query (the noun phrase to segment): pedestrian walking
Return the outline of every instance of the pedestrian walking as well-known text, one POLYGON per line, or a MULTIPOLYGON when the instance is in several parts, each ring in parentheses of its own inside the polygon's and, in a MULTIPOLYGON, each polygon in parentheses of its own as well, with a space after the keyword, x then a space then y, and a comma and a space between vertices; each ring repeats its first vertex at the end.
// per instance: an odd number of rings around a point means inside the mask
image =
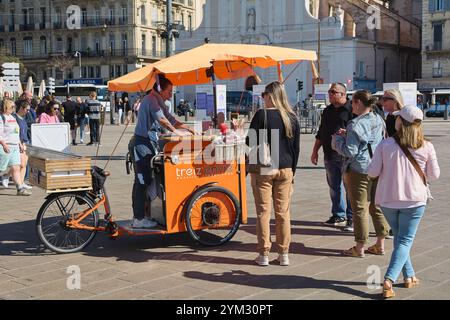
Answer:
POLYGON ((76 102, 72 100, 72 99, 71 95, 67 95, 66 100, 62 105, 64 112, 64 121, 70 124, 71 135, 72 139, 72 145, 77 145, 76 140, 76 131, 78 114, 78 108, 76 102))
MULTIPOLYGON (((277 263, 283 266, 289 265, 289 250, 291 239, 290 206, 294 180, 299 154, 299 145, 300 129, 299 122, 288 101, 284 86, 279 82, 274 82, 266 86, 263 96, 266 108, 258 110, 251 122, 247 143, 251 149, 258 149, 266 144, 270 145, 272 168, 266 168, 256 165, 251 166, 251 182, 255 203, 257 219, 256 228, 258 242, 257 247, 258 255, 254 262, 261 266, 269 266, 269 253, 271 248, 270 223, 273 202, 275 214, 276 236, 276 249, 278 253, 277 263), (260 139, 265 135, 264 142, 260 139)), ((258 159, 249 159, 253 161, 258 159)))
POLYGON ((332 147, 341 155, 345 157, 343 168, 344 176, 344 181, 349 198, 353 214, 353 219, 354 233, 356 245, 347 250, 342 251, 344 255, 354 257, 365 257, 364 248, 369 239, 369 213, 371 217, 377 237, 377 241, 375 245, 369 247, 367 251, 372 254, 380 255, 384 255, 385 251, 384 246, 384 240, 389 231, 389 227, 381 210, 375 204, 374 200, 377 183, 377 180, 370 179, 367 173, 367 169, 373 155, 373 152, 384 137, 385 126, 384 121, 374 110, 374 106, 376 102, 377 98, 371 96, 368 91, 361 90, 353 94, 352 101, 352 111, 357 117, 350 121, 346 129, 342 129, 332 137, 332 147))
POLYGON ((336 133, 341 129, 345 129, 348 123, 353 117, 351 103, 347 98, 346 93, 346 86, 340 82, 332 84, 328 93, 331 104, 323 111, 321 122, 316 138, 311 157, 311 161, 314 165, 318 165, 319 153, 320 148, 323 148, 325 169, 327 182, 330 190, 330 196, 332 204, 331 212, 332 216, 323 225, 335 227, 344 227, 344 230, 351 231, 353 223, 352 212, 349 198, 345 196, 345 191, 342 179, 343 173, 343 157, 333 150, 331 146, 332 135, 336 133))
POLYGON ((92 145, 95 143, 100 143, 100 131, 99 133, 101 110, 101 103, 96 99, 97 95, 95 91, 91 91, 89 98, 86 100, 87 108, 87 112, 89 116, 90 137, 90 141, 87 145, 92 145))
POLYGON ((380 206, 394 234, 394 248, 389 266, 384 277, 383 290, 383 296, 387 298, 395 296, 393 286, 401 272, 403 275, 405 288, 410 288, 419 284, 413 268, 410 256, 411 249, 420 221, 424 214, 429 196, 429 189, 426 182, 438 179, 440 175, 440 171, 435 150, 433 144, 425 139, 423 127, 423 112, 415 106, 408 106, 392 114, 397 117, 395 125, 398 134, 381 142, 376 150, 372 161, 368 168, 369 176, 379 178, 378 186, 375 199, 376 204, 380 206))

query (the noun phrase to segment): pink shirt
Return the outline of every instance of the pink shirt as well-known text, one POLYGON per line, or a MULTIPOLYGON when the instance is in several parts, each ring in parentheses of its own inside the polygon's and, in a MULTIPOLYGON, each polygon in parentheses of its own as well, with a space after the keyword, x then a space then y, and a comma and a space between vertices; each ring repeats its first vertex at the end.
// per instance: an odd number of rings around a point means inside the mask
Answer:
POLYGON ((58 123, 60 122, 57 116, 50 116, 46 113, 45 112, 41 114, 39 118, 39 123, 43 124, 44 123, 52 124, 53 123, 58 123))
MULTIPOLYGON (((426 187, 416 170, 393 138, 389 138, 381 142, 375 151, 374 156, 368 168, 368 174, 372 177, 379 177, 375 200, 376 204, 382 207, 397 209, 413 208, 427 204, 427 194, 426 187)), ((429 182, 439 178, 440 171, 434 147, 431 142, 426 142, 422 148, 416 150, 410 149, 409 150, 424 172, 429 182)))

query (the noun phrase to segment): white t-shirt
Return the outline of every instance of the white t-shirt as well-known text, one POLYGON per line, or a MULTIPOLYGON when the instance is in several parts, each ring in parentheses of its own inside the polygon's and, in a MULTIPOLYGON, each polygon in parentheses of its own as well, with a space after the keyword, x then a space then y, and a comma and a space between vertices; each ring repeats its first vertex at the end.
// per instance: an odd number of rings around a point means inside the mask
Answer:
POLYGON ((16 145, 20 143, 20 128, 17 122, 17 121, 13 115, 9 115, 3 114, 0 118, 0 141, 3 141, 11 145, 16 145))

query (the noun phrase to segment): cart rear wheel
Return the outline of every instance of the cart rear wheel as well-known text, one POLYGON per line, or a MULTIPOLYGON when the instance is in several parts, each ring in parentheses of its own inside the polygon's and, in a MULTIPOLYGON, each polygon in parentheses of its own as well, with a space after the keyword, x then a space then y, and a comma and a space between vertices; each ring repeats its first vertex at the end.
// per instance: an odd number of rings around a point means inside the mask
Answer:
POLYGON ((197 191, 191 198, 187 206, 186 225, 189 233, 193 239, 206 246, 216 246, 221 245, 231 240, 239 228, 241 215, 239 203, 236 198, 231 192, 224 188, 211 186, 197 191))
MULTIPOLYGON (((92 241, 97 231, 69 228, 66 223, 72 220, 82 212, 86 212, 94 207, 94 203, 89 197, 74 193, 67 193, 65 194, 59 194, 49 197, 40 208, 36 221, 36 227, 38 236, 42 243, 49 249, 57 253, 72 253, 80 251, 92 241)), ((98 213, 96 209, 80 222, 84 226, 98 228, 98 213)))

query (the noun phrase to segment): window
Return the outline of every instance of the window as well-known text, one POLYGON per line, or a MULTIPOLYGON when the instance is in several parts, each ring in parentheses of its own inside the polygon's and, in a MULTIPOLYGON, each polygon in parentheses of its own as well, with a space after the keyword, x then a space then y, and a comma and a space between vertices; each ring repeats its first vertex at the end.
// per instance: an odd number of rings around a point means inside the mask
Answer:
POLYGON ((128 22, 128 10, 126 5, 122 5, 121 12, 122 10, 122 16, 121 21, 122 19, 122 24, 127 24, 128 22))
POLYGON ((121 75, 121 65, 116 65, 116 77, 120 77, 121 75))
POLYGON ((444 9, 444 0, 435 0, 436 4, 436 11, 440 11, 444 9))
POLYGON ((188 21, 189 31, 192 31, 193 26, 192 23, 192 17, 190 14, 188 17, 188 21))
POLYGON ((87 68, 86 66, 82 66, 81 69, 81 74, 82 78, 87 78, 87 68))
POLYGON ((46 38, 45 36, 41 36, 40 39, 40 52, 42 55, 46 55, 47 53, 47 43, 46 38))
POLYGON ((72 53, 73 51, 73 41, 72 37, 68 37, 67 40, 67 51, 68 53, 72 53))
POLYGON ((89 66, 89 78, 94 78, 95 70, 94 66, 89 66))
POLYGON ((4 40, 2 39, 0 39, 0 49, 4 48, 4 40))
POLYGON ((123 74, 125 74, 123 75, 128 74, 128 65, 124 64, 123 67, 123 74))
POLYGON ((157 40, 156 36, 152 36, 152 53, 153 57, 156 57, 157 55, 157 40))
POLYGON ((10 13, 9 26, 9 30, 10 32, 14 31, 15 27, 15 10, 11 10, 10 13))
POLYGON ((144 34, 142 34, 141 39, 141 45, 142 51, 142 55, 146 55, 146 35, 144 34))
POLYGON ((46 9, 45 7, 41 7, 40 9, 41 13, 41 21, 40 28, 43 29, 45 28, 46 20, 46 9))
POLYGON ((81 24, 84 26, 88 25, 87 24, 87 8, 82 8, 81 11, 82 15, 81 24))
POLYGON ((184 19, 184 13, 181 13, 180 17, 181 17, 180 21, 181 19, 181 23, 184 27, 185 22, 184 19))
POLYGON ((114 34, 110 34, 110 45, 109 50, 110 48, 110 54, 113 55, 114 55, 115 49, 115 36, 114 34))
POLYGON ((12 55, 16 55, 17 53, 16 40, 15 38, 11 38, 10 41, 10 45, 11 53, 12 55))
POLYGON ((152 8, 152 20, 151 22, 154 27, 157 23, 158 19, 158 13, 157 8, 158 7, 154 6, 152 8))
POLYGON ((122 34, 122 45, 123 55, 127 55, 128 46, 127 43, 127 34, 122 34))
POLYGON ((100 10, 99 8, 95 8, 94 20, 94 24, 97 26, 100 25, 100 10))
POLYGON ((63 53, 63 42, 61 37, 59 37, 57 38, 56 47, 56 52, 59 53, 63 53))
POLYGON ((101 78, 101 68, 100 66, 96 66, 95 69, 95 74, 96 78, 101 78))
POLYGON ((80 47, 79 45, 80 51, 86 51, 87 47, 87 39, 85 35, 82 35, 80 38, 80 47))
POLYGON ((433 24, 433 49, 436 50, 442 50, 442 38, 443 24, 441 23, 437 23, 433 24))
POLYGON ((359 78, 363 78, 365 75, 365 63, 362 61, 358 61, 358 76, 359 78))
POLYGON ((115 78, 114 73, 114 66, 112 65, 110 65, 110 79, 114 79, 115 78))
POLYGON ((438 78, 442 77, 442 69, 441 62, 439 61, 434 61, 433 64, 433 75, 432 73, 433 78, 438 78))
POLYGON ((100 37, 98 34, 95 34, 95 52, 97 55, 100 54, 101 50, 100 37))
POLYGON ((115 24, 115 12, 114 8, 110 8, 109 11, 109 18, 110 24, 113 24, 111 25, 115 24))

